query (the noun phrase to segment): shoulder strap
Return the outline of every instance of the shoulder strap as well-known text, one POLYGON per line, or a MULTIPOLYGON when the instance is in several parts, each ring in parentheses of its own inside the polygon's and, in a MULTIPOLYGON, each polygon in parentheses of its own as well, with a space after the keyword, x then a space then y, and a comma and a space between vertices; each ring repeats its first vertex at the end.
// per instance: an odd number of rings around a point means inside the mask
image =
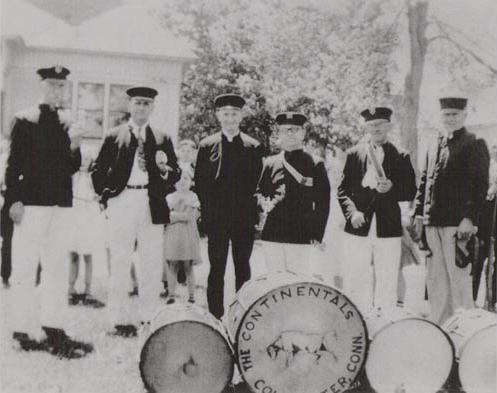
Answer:
POLYGON ((282 152, 281 155, 282 161, 284 166, 287 170, 295 179, 298 183, 304 186, 311 187, 313 186, 313 178, 311 177, 305 177, 290 164, 287 161, 284 156, 284 152, 282 152))

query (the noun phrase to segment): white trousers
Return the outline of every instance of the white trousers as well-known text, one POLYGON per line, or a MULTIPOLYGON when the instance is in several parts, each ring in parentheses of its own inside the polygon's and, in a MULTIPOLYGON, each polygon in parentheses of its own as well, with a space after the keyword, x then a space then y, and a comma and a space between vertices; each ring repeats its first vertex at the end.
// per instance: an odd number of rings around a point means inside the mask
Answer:
POLYGON ((24 214, 20 224, 14 226, 12 245, 12 265, 11 290, 12 297, 9 306, 13 306, 10 317, 14 331, 24 332, 34 338, 38 337, 42 325, 57 328, 67 328, 67 281, 69 265, 68 244, 69 240, 66 235, 71 225, 70 219, 71 208, 63 208, 55 206, 24 206, 24 214), (35 286, 36 276, 39 262, 42 266, 41 281, 39 287, 35 286))
POLYGON ((111 272, 109 282, 107 307, 108 311, 108 321, 111 325, 122 324, 134 324, 140 321, 149 321, 156 311, 159 304, 159 297, 162 286, 163 224, 152 224, 147 190, 126 189, 118 196, 109 200, 108 207, 108 219, 109 241, 111 256, 111 272), (129 274, 136 242, 140 263, 140 268, 138 273, 139 293, 138 303, 128 298, 129 274))
POLYGON ((461 308, 473 308, 474 304, 472 294, 472 279, 470 275, 471 269, 471 265, 461 268, 457 267, 455 262, 456 258, 456 239, 457 227, 440 227, 426 226, 426 237, 428 245, 433 255, 427 259, 427 275, 426 279, 430 306, 430 318, 434 323, 441 324, 453 314, 456 309, 461 308))
POLYGON ((342 263, 344 282, 344 290, 347 295, 362 313, 367 313, 372 307, 389 308, 396 306, 397 296, 396 292, 397 288, 401 251, 401 237, 385 238, 378 238, 373 235, 362 237, 344 233, 343 239, 344 259, 342 263))
POLYGON ((315 261, 314 246, 305 244, 298 244, 263 241, 262 244, 262 249, 267 269, 269 273, 286 270, 304 274, 311 275, 315 273, 315 261))

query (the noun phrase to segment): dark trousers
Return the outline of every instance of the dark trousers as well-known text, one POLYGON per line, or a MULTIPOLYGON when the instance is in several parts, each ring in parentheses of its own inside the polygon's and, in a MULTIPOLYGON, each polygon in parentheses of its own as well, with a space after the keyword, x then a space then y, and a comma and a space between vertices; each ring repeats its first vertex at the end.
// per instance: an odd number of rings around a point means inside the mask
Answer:
POLYGON ((208 253, 210 265, 210 270, 208 278, 207 296, 209 311, 217 318, 221 318, 224 313, 224 280, 230 240, 231 240, 232 254, 234 265, 236 291, 238 291, 245 282, 249 280, 251 275, 249 262, 253 247, 254 239, 254 229, 244 224, 242 228, 235 223, 228 223, 227 225, 217 222, 215 227, 209 228, 207 232, 208 240, 208 253))
POLYGON ((1 223, 0 227, 2 240, 1 255, 1 276, 4 281, 8 281, 11 275, 12 267, 11 263, 12 251, 12 241, 14 226, 14 224, 9 215, 10 204, 4 204, 1 210, 1 223))

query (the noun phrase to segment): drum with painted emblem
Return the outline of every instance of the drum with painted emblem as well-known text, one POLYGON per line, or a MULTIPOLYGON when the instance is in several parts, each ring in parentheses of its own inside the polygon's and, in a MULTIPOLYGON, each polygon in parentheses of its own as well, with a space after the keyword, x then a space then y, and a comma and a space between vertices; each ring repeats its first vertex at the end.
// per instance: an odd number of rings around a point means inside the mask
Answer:
POLYGON ((366 326, 356 306, 338 290, 313 277, 286 271, 273 273, 253 279, 245 284, 237 294, 234 302, 230 305, 225 321, 231 339, 235 347, 235 352, 242 377, 254 392, 275 393, 281 392, 304 393, 312 392, 321 393, 344 392, 350 387, 361 371, 366 357, 368 345, 366 326))
POLYGON ((459 310, 443 324, 443 328, 451 338, 456 350, 456 357, 458 361, 458 369, 459 379, 463 388, 466 393, 495 393, 497 390, 497 384, 496 380, 497 376, 497 314, 481 309, 459 310))
POLYGON ((406 392, 433 393, 441 389, 449 379, 454 362, 454 349, 450 340, 443 330, 433 323, 408 312, 402 308, 395 307, 387 310, 375 309, 365 316, 371 342, 365 368, 367 378, 372 388, 378 393, 406 392))
POLYGON ((234 362, 232 349, 222 324, 204 309, 195 305, 175 304, 161 309, 152 320, 150 334, 141 351, 140 362, 141 377, 148 392, 157 393, 167 392, 182 393, 221 393, 231 381, 234 369, 234 362))

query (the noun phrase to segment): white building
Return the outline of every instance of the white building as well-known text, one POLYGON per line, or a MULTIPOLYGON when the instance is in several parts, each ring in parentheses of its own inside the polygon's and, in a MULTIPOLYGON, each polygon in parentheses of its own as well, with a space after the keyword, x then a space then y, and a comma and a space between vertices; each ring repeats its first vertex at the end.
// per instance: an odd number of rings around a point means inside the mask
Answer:
POLYGON ((8 136, 13 115, 19 110, 35 104, 39 94, 37 68, 62 64, 71 71, 65 106, 71 109, 75 119, 83 122, 88 130, 87 145, 98 147, 104 131, 121 121, 126 109, 126 88, 132 85, 148 85, 158 90, 152 123, 176 140, 179 124, 179 97, 183 66, 195 58, 188 43, 174 36, 164 28, 143 2, 133 2, 118 0, 97 1, 93 0, 66 1, 62 0, 2 0, 1 16, 2 50, 3 71, 1 77, 1 136, 8 136))

